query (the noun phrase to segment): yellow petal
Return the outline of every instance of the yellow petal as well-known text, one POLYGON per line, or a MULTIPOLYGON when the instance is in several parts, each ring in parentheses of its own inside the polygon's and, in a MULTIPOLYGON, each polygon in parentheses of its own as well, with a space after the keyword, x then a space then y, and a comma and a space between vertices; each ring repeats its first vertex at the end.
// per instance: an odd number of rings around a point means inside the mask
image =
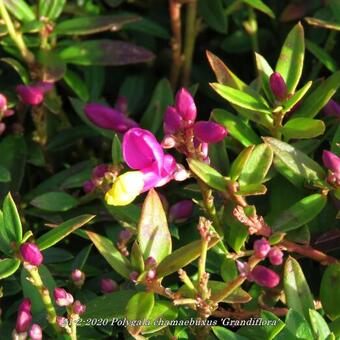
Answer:
POLYGON ((142 173, 138 171, 131 171, 125 173, 122 175, 118 176, 111 189, 105 194, 105 199, 108 205, 122 206, 130 204, 141 192, 143 188, 144 184, 142 173))

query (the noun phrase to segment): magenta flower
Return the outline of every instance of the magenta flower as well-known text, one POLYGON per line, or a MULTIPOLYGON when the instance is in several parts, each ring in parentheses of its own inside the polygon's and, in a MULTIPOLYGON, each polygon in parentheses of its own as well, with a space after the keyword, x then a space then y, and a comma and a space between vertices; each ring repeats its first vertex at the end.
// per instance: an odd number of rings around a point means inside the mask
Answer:
POLYGON ((176 95, 175 102, 176 109, 179 114, 183 119, 183 120, 189 122, 187 123, 193 122, 195 121, 197 113, 197 109, 193 98, 189 91, 184 88, 181 88, 177 93, 176 95))
POLYGON ((169 106, 166 111, 164 115, 164 121, 163 125, 165 135, 171 134, 175 134, 176 133, 182 128, 183 124, 183 120, 182 116, 178 113, 175 107, 169 106))
POLYGON ((31 313, 25 310, 23 310, 18 313, 18 317, 17 317, 15 329, 16 329, 17 333, 23 333, 27 331, 30 325, 32 320, 32 316, 31 313))
POLYGON ((322 156, 322 158, 324 166, 332 172, 333 172, 336 177, 340 179, 340 158, 335 154, 329 151, 325 150, 324 149, 322 156))
POLYGON ((274 95, 277 99, 281 101, 287 98, 288 94, 288 92, 286 84, 283 78, 280 73, 276 72, 274 72, 270 77, 269 82, 271 90, 274 95))
POLYGON ((101 292, 104 294, 110 293, 118 290, 119 289, 118 285, 114 280, 107 278, 103 278, 102 280, 101 278, 100 284, 101 292))
POLYGON ((139 125, 133 120, 129 118, 119 111, 98 103, 90 103, 85 106, 84 110, 87 117, 92 123, 101 128, 106 129, 112 130, 116 132, 123 133, 132 128, 139 125))
POLYGON ((270 251, 268 255, 269 260, 271 264, 276 265, 281 265, 283 261, 283 253, 280 248, 276 247, 273 247, 270 251))
POLYGON ((332 100, 329 100, 327 104, 323 107, 323 111, 326 115, 330 116, 334 116, 340 118, 340 106, 335 100, 331 99, 332 100))
POLYGON ((55 301, 58 306, 68 306, 73 303, 74 300, 72 295, 62 288, 55 288, 54 291, 54 297, 55 301))
POLYGON ((94 168, 92 172, 92 176, 95 178, 103 178, 106 172, 108 172, 109 168, 107 164, 100 164, 94 168))
POLYGON ((84 182, 83 187, 83 191, 87 194, 93 192, 95 190, 96 186, 92 180, 88 180, 84 182))
POLYGON ((280 279, 279 275, 275 272, 261 265, 257 265, 248 275, 248 280, 253 281, 259 285, 265 287, 272 288, 278 285, 280 281, 280 279))
POLYGON ((19 96, 21 101, 25 104, 32 105, 32 106, 39 105, 44 100, 44 96, 46 92, 50 91, 53 87, 53 83, 44 82, 40 82, 34 85, 25 85, 21 84, 16 87, 16 90, 19 96))
POLYGON ((20 247, 20 252, 22 257, 24 261, 34 266, 39 266, 43 261, 43 256, 38 247, 36 244, 27 242, 27 243, 22 244, 20 247))
POLYGON ((222 126, 219 124, 209 121, 199 121, 194 124, 194 132, 195 138, 197 138, 200 142, 207 143, 216 143, 222 141, 227 134, 227 130, 222 126))
POLYGON ((42 330, 40 325, 38 324, 32 324, 32 325, 29 332, 29 336, 31 340, 41 340, 42 338, 42 330))
POLYGON ((170 221, 174 221, 179 222, 184 221, 189 218, 192 214, 193 210, 193 204, 192 200, 182 200, 175 204, 170 207, 169 213, 169 217, 170 221))
POLYGON ((258 257, 264 259, 270 251, 271 248, 269 243, 267 239, 263 238, 262 239, 256 240, 254 243, 254 254, 258 257))

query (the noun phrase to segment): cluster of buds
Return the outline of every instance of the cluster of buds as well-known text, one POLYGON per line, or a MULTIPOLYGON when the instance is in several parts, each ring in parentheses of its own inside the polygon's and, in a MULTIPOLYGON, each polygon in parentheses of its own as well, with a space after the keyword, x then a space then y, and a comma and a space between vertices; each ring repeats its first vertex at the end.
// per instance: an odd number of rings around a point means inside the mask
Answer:
POLYGON ((197 228, 202 238, 208 242, 210 242, 210 241, 214 234, 211 230, 212 223, 204 217, 200 217, 199 220, 197 228))
POLYGON ((72 294, 68 293, 65 289, 61 288, 55 288, 54 291, 54 297, 55 301, 58 306, 63 306, 67 307, 71 305, 74 301, 72 294))
POLYGON ((328 183, 336 188, 340 187, 340 158, 335 154, 329 151, 325 150, 324 149, 322 156, 323 163, 324 165, 329 171, 327 179, 328 183))
POLYGON ((119 290, 119 287, 116 281, 113 280, 108 278, 102 278, 100 282, 100 289, 103 294, 106 294, 114 292, 119 290))
POLYGON ((267 239, 263 238, 262 239, 256 240, 253 247, 255 256, 260 259, 264 259, 267 257, 272 265, 281 265, 283 261, 283 252, 277 247, 271 247, 267 239))
POLYGON ((130 240, 132 236, 132 235, 131 231, 127 229, 123 229, 119 234, 118 236, 117 247, 123 256, 128 256, 129 254, 129 252, 127 248, 127 245, 130 240))
POLYGON ((84 283, 85 279, 85 273, 78 269, 76 269, 71 272, 71 278, 73 282, 75 285, 76 286, 80 288, 84 283))
POLYGON ((187 157, 191 157, 195 156, 204 161, 209 163, 208 152, 208 145, 211 143, 216 143, 222 141, 227 134, 227 130, 222 126, 214 122, 208 121, 196 121, 197 109, 193 98, 189 92, 184 88, 181 88, 176 95, 176 99, 175 106, 169 106, 166 111, 164 117, 164 122, 163 126, 165 136, 162 142, 163 148, 171 148, 175 147, 179 152, 184 153, 187 157))
POLYGON ((20 253, 26 267, 27 266, 38 266, 42 264, 43 260, 43 256, 38 247, 36 244, 30 242, 26 242, 20 246, 20 253))
POLYGON ((13 331, 13 339, 27 339, 27 331, 31 340, 42 340, 42 330, 39 324, 31 324, 32 320, 31 307, 31 301, 26 298, 22 302, 19 306, 15 329, 13 331))
POLYGON ((194 206, 192 200, 182 200, 171 206, 169 210, 169 221, 178 223, 186 221, 192 215, 194 206))
POLYGON ((43 101, 46 93, 52 90, 54 86, 54 84, 50 82, 45 82, 41 81, 35 84, 25 85, 21 84, 16 87, 16 90, 19 97, 22 103, 25 104, 29 105, 34 106, 41 104, 43 101))
POLYGON ((13 115, 14 113, 14 111, 10 109, 8 109, 8 103, 7 99, 4 95, 0 93, 0 135, 4 132, 6 128, 6 124, 2 121, 2 119, 13 115))

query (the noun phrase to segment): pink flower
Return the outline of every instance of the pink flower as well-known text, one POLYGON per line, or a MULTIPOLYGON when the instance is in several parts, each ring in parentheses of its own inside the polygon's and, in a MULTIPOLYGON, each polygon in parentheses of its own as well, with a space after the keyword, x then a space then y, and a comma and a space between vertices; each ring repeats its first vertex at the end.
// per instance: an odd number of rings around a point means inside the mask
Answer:
POLYGON ((81 303, 79 300, 76 300, 73 305, 72 308, 72 309, 74 313, 79 315, 83 314, 86 310, 86 306, 82 304, 81 303))
POLYGON ((171 106, 169 106, 166 111, 164 115, 164 121, 163 125, 165 135, 171 134, 175 134, 176 133, 182 128, 183 124, 183 119, 179 113, 177 111, 175 107, 171 106))
POLYGON ((280 281, 280 279, 279 275, 275 272, 261 265, 257 265, 248 275, 248 279, 257 283, 258 285, 263 286, 270 288, 272 288, 278 285, 280 281))
POLYGON ((155 258, 151 256, 149 256, 145 261, 145 266, 149 268, 154 267, 157 265, 157 262, 155 258))
POLYGON ((272 265, 281 265, 283 261, 283 252, 277 247, 273 247, 270 251, 268 255, 269 260, 272 265))
POLYGON ((58 306, 68 306, 73 303, 74 300, 72 295, 62 288, 55 288, 54 291, 54 297, 55 301, 58 306))
POLYGON ((34 266, 39 266, 43 261, 43 256, 38 247, 36 244, 27 242, 27 243, 22 244, 20 247, 20 252, 22 257, 24 261, 34 266))
POLYGON ((209 121, 199 121, 194 124, 194 132, 195 138, 197 138, 200 142, 207 143, 216 143, 222 141, 227 134, 227 130, 222 126, 219 124, 209 121))
POLYGON ((181 88, 177 93, 175 98, 176 104, 176 109, 179 114, 183 119, 184 120, 190 123, 195 121, 197 113, 197 109, 193 98, 189 91, 184 88, 181 88))
POLYGON ((32 324, 31 328, 29 332, 29 336, 31 340, 41 340, 42 338, 42 330, 39 324, 32 324))
POLYGON ((323 111, 326 115, 330 116, 334 116, 340 118, 340 106, 336 101, 331 99, 332 100, 329 100, 327 104, 323 107, 323 111))
POLYGON ((101 278, 100 284, 101 292, 104 294, 110 293, 118 290, 119 289, 118 285, 114 280, 107 278, 103 278, 102 280, 101 278))
POLYGON ((140 170, 143 175, 144 186, 142 192, 148 191, 149 189, 162 186, 169 182, 172 178, 176 167, 176 162, 172 155, 165 155, 161 146, 157 141, 154 135, 149 131, 139 128, 133 128, 124 134, 122 149, 123 149, 123 158, 129 167, 136 170, 140 170))
POLYGON ((254 254, 258 257, 264 259, 267 255, 269 252, 271 248, 269 243, 267 239, 263 238, 259 240, 256 240, 254 243, 254 254))
POLYGON ((44 96, 46 92, 50 91, 53 87, 53 83, 44 82, 40 82, 34 85, 25 85, 21 84, 16 87, 16 90, 21 100, 24 104, 33 105, 31 106, 39 105, 44 100, 44 96))
POLYGON ((274 95, 277 99, 281 101, 287 98, 288 94, 288 92, 286 84, 283 78, 280 73, 276 72, 274 72, 270 77, 269 82, 271 90, 274 95))
POLYGON ((85 106, 84 110, 87 117, 92 123, 101 128, 112 130, 116 132, 123 133, 132 128, 139 125, 133 120, 127 117, 121 112, 117 110, 98 103, 90 103, 85 106))
POLYGON ((340 178, 340 158, 335 154, 329 151, 325 150, 324 149, 322 156, 323 163, 325 167, 334 173, 337 178, 340 178))
POLYGON ((193 204, 192 200, 182 200, 175 204, 170 207, 169 213, 169 217, 170 221, 174 221, 178 222, 183 221, 187 219, 192 215, 193 209, 193 204))
POLYGON ((17 317, 15 329, 16 329, 17 333, 23 333, 27 331, 32 320, 32 316, 31 313, 25 310, 23 310, 18 313, 18 317, 17 317))

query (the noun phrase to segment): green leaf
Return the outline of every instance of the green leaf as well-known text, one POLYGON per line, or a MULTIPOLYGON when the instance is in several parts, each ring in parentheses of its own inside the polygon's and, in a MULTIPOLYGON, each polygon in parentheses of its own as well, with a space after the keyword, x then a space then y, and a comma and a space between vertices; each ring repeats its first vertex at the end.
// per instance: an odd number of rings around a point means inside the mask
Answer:
POLYGON ((241 173, 243 168, 247 162, 251 155, 255 147, 255 145, 250 145, 250 146, 244 149, 237 157, 232 164, 229 176, 230 176, 231 180, 236 181, 239 177, 241 173))
POLYGON ((303 27, 300 22, 292 28, 287 37, 281 50, 280 56, 277 63, 276 68, 276 72, 279 72, 282 76, 286 83, 289 93, 294 93, 300 79, 302 73, 304 58, 304 32, 303 27))
POLYGON ((304 317, 294 310, 293 309, 289 309, 288 313, 287 313, 285 322, 286 324, 286 328, 294 335, 299 339, 312 339, 313 337, 312 331, 308 323, 304 317))
POLYGON ((254 110, 263 113, 270 114, 270 110, 268 105, 264 104, 264 100, 260 100, 246 93, 228 86, 222 85, 218 83, 210 83, 211 87, 220 95, 227 100, 234 104, 246 109, 254 110))
POLYGON ((283 232, 296 229, 304 225, 315 218, 323 209, 327 203, 327 199, 324 195, 318 194, 313 194, 302 199, 286 210, 281 213, 276 219, 272 226, 273 230, 283 232))
POLYGON ((311 324, 314 335, 314 339, 322 340, 326 340, 330 334, 330 330, 325 320, 316 310, 310 309, 309 312, 311 324))
POLYGON ((295 139, 312 138, 316 137, 325 133, 325 123, 321 120, 317 120, 309 118, 299 117, 297 118, 293 118, 288 121, 280 130, 286 138, 290 139, 295 138, 295 139))
POLYGON ((56 52, 47 50, 41 50, 37 55, 38 66, 41 71, 43 75, 42 80, 48 82, 55 82, 61 79, 65 75, 66 69, 66 64, 60 57, 56 52))
POLYGON ((39 17, 45 17, 53 21, 59 17, 63 10, 66 0, 40 0, 39 3, 39 17))
POLYGON ((11 254, 13 251, 13 249, 11 247, 11 242, 7 233, 7 229, 6 229, 4 220, 3 216, 3 213, 0 209, 0 249, 4 254, 11 255, 11 254))
POLYGON ((149 51, 143 48, 127 42, 103 39, 101 40, 89 40, 81 42, 75 42, 70 46, 60 50, 59 55, 66 63, 81 65, 125 65, 146 62, 151 61, 155 56, 149 51))
MULTIPOLYGON (((201 240, 197 240, 190 243, 182 247, 175 250, 169 255, 158 265, 157 270, 157 274, 158 278, 162 278, 184 267, 199 257, 201 252, 201 240)), ((219 238, 213 237, 209 243, 208 247, 209 249, 215 245, 219 242, 219 238)))
POLYGON ((226 283, 227 283, 237 278, 238 274, 238 272, 235 261, 229 258, 225 258, 222 263, 220 271, 221 271, 221 276, 226 283))
POLYGON ((114 245, 111 240, 105 237, 95 233, 89 231, 85 231, 98 250, 106 260, 113 269, 122 276, 128 279, 131 271, 131 267, 130 263, 126 257, 122 255, 114 245))
POLYGON ((340 157, 340 148, 336 145, 339 144, 340 144, 340 124, 336 130, 331 143, 331 147, 330 151, 334 153, 340 157))
POLYGON ((238 180, 240 185, 243 186, 251 184, 257 184, 263 182, 268 172, 273 160, 273 152, 271 148, 266 144, 259 144, 261 145, 256 145, 243 167, 240 173, 238 180))
POLYGON ((221 326, 213 326, 212 329, 213 332, 216 337, 220 340, 227 340, 225 339, 232 340, 248 340, 249 338, 241 336, 234 332, 228 329, 221 326))
POLYGON ((157 193, 153 188, 148 193, 143 205, 141 215, 137 229, 137 237, 139 245, 145 259, 151 256, 159 263, 168 255, 171 253, 172 247, 172 242, 170 233, 168 227, 167 220, 162 203, 157 193))
POLYGON ((236 195, 247 196, 258 195, 262 195, 266 193, 267 191, 267 187, 261 184, 246 184, 248 185, 244 185, 240 186, 239 190, 235 193, 236 195))
POLYGON ((241 118, 225 110, 219 109, 215 109, 212 113, 212 119, 216 121, 220 124, 224 126, 233 137, 239 141, 242 145, 246 147, 253 144, 260 144, 261 142, 259 137, 250 126, 245 123, 241 118))
POLYGON ((114 165, 117 165, 123 162, 123 160, 121 144, 120 140, 117 134, 115 134, 112 143, 112 161, 114 165))
POLYGON ((284 290, 286 298, 286 302, 289 308, 291 308, 297 312, 302 316, 309 320, 309 309, 314 309, 313 297, 309 287, 302 270, 298 262, 292 257, 288 257, 285 264, 284 269, 284 275, 283 280, 284 290))
POLYGON ((320 291, 320 297, 323 309, 329 317, 333 320, 337 319, 340 315, 340 289, 339 291, 340 283, 340 263, 336 263, 328 266, 325 271, 322 278, 321 282, 320 291))
POLYGON ((136 292, 135 290, 122 290, 115 292, 106 294, 95 298, 86 303, 86 310, 82 317, 84 320, 94 318, 100 318, 107 319, 111 320, 115 318, 119 319, 125 317, 125 311, 127 303, 136 292))
POLYGON ((78 74, 68 69, 64 75, 63 79, 66 83, 82 101, 86 101, 85 102, 89 100, 89 92, 86 86, 83 81, 78 74))
POLYGON ((198 9, 199 13, 203 18, 203 19, 208 25, 210 27, 220 33, 226 33, 227 29, 227 18, 224 12, 223 6, 223 2, 220 0, 211 0, 208 2, 204 0, 198 0, 198 9))
POLYGON ((340 335, 340 318, 337 318, 337 319, 330 323, 329 326, 330 330, 334 333, 336 337, 339 337, 340 335))
POLYGON ((205 183, 212 188, 223 192, 226 191, 227 186, 227 182, 225 178, 218 172, 214 169, 205 163, 202 162, 194 159, 187 159, 187 161, 189 165, 190 170, 197 176, 205 183))
POLYGON ((144 264, 143 254, 137 242, 135 241, 132 246, 131 249, 130 259, 132 267, 138 272, 141 273, 143 272, 145 267, 144 264))
POLYGON ((304 18, 308 24, 322 28, 325 28, 333 30, 340 31, 340 25, 338 22, 325 20, 315 18, 311 17, 306 17, 304 18))
POLYGON ((10 242, 20 242, 22 238, 22 226, 19 214, 17 208, 13 199, 11 195, 11 193, 8 193, 4 200, 3 205, 3 215, 4 227, 6 231, 6 233, 10 242))
POLYGON ((269 64, 263 56, 255 52, 255 57, 257 69, 262 83, 262 87, 267 97, 270 101, 272 104, 275 100, 275 99, 270 87, 269 81, 270 77, 274 72, 270 65, 269 64))
POLYGON ((20 21, 24 22, 28 22, 32 21, 36 19, 36 17, 31 7, 23 0, 3 0, 4 3, 9 12, 13 15, 20 21))
POLYGON ((325 173, 322 167, 312 159, 302 152, 287 143, 283 142, 271 137, 263 137, 263 140, 273 149, 274 155, 274 164, 276 169, 280 173, 296 186, 303 188, 305 183, 311 181, 318 181, 325 177, 325 173))
POLYGON ((78 17, 63 21, 58 24, 52 34, 63 35, 86 35, 93 34, 109 30, 113 32, 118 31, 122 29, 124 25, 139 20, 138 16, 116 15, 111 16, 86 16, 78 17))
POLYGON ((283 107, 283 108, 282 112, 285 113, 291 110, 304 96, 311 86, 312 85, 312 81, 308 81, 304 86, 288 99, 282 103, 283 107))
POLYGON ((40 250, 46 249, 54 245, 70 234, 90 221, 94 218, 94 215, 83 215, 76 217, 72 218, 62 223, 58 226, 49 231, 38 238, 36 242, 40 250))
POLYGON ((78 200, 72 196, 66 193, 62 192, 49 192, 38 196, 34 198, 31 202, 32 205, 38 208, 43 210, 52 212, 67 211, 77 206, 78 200))
MULTIPOLYGON (((149 320, 150 315, 154 306, 155 301, 154 300, 154 292, 139 292, 132 297, 129 301, 126 308, 126 318, 131 321, 140 320, 149 320)), ((130 325, 127 328, 130 334, 134 336, 138 335, 141 331, 144 325, 138 325, 134 326, 130 325)))
POLYGON ((269 17, 274 18, 275 18, 275 14, 273 12, 263 1, 259 0, 242 0, 242 2, 268 15, 269 17))
POLYGON ((306 45, 306 48, 330 71, 332 72, 336 72, 338 68, 337 64, 336 62, 326 50, 318 46, 317 44, 310 40, 306 39, 305 41, 306 45))
POLYGON ((30 77, 28 72, 26 68, 20 63, 15 59, 9 58, 1 58, 1 60, 9 65, 17 72, 24 84, 29 84, 30 80, 30 77))
POLYGON ((311 118, 315 117, 318 113, 328 102, 333 96, 336 92, 340 85, 340 71, 337 71, 324 81, 306 98, 298 109, 294 113, 294 117, 307 117, 311 118))
POLYGON ((168 106, 172 104, 174 100, 173 97, 171 86, 168 80, 164 78, 160 80, 156 86, 151 99, 147 108, 142 117, 141 122, 140 120, 141 127, 146 128, 156 135, 162 125, 164 112, 168 106))
POLYGON ((1 280, 8 277, 12 275, 16 272, 19 267, 21 263, 20 260, 16 259, 5 258, 0 260, 0 280, 1 280))
POLYGON ((5 167, 1 166, 0 167, 0 182, 9 182, 11 179, 11 175, 10 173, 5 167))

